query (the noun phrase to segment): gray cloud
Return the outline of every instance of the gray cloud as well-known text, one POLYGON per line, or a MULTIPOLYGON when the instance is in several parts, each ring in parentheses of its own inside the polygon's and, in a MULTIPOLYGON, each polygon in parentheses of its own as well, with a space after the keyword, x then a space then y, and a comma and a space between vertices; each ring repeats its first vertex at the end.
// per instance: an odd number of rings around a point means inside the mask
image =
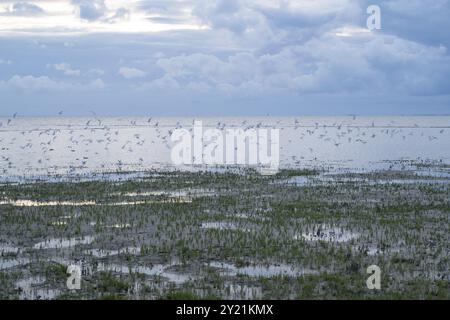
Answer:
POLYGON ((246 31, 250 28, 259 28, 266 23, 263 15, 252 7, 241 5, 240 0, 207 0, 209 1, 199 0, 192 12, 205 24, 209 24, 212 28, 223 29, 227 29, 237 33, 241 33, 246 31))
POLYGON ((110 17, 107 18, 106 21, 111 23, 115 23, 124 20, 128 20, 130 16, 130 10, 129 10, 125 8, 121 7, 110 17))
POLYGON ((80 18, 89 21, 93 21, 101 18, 107 13, 107 8, 104 0, 72 0, 71 3, 78 8, 80 18))
POLYGON ((399 0, 387 1, 383 0, 380 4, 382 10, 383 26, 383 31, 400 37, 430 45, 438 46, 442 44, 449 48, 450 46, 450 34, 448 31, 450 27, 450 0, 399 0))
MULTIPOLYGON (((300 102, 309 101, 311 96, 319 97, 320 107, 332 111, 336 97, 342 97, 341 104, 356 108, 367 97, 376 96, 379 101, 409 101, 424 109, 429 107, 427 101, 440 98, 440 106, 450 105, 450 35, 447 31, 450 27, 450 0, 384 0, 376 1, 382 9, 382 30, 370 33, 366 28, 366 7, 374 1, 333 0, 321 1, 291 0, 266 2, 253 0, 197 0, 140 1, 115 11, 107 8, 105 1, 70 0, 78 9, 82 20, 118 24, 137 16, 158 23, 177 26, 186 23, 198 22, 209 28, 198 30, 171 30, 163 32, 115 33, 90 33, 60 37, 54 32, 53 37, 40 37, 36 27, 32 38, 5 36, 0 39, 3 61, 14 60, 13 66, 1 64, 0 82, 3 94, 11 90, 79 92, 80 87, 103 92, 112 106, 131 99, 138 105, 150 97, 175 108, 175 103, 191 101, 196 108, 224 105, 229 101, 250 108, 281 100, 286 101, 284 108, 295 111, 300 102), (55 68, 53 63, 68 60, 74 67, 64 63, 55 68)), ((73 94, 73 100, 81 102, 90 101, 91 95, 73 94)), ((88 31, 91 24, 82 24, 88 31)))
POLYGON ((302 45, 286 47, 274 54, 237 53, 222 60, 215 55, 198 53, 159 59, 156 64, 165 72, 163 79, 169 78, 183 86, 191 86, 197 82, 215 89, 239 93, 256 94, 281 91, 304 93, 329 93, 371 91, 375 90, 380 93, 402 92, 408 94, 450 94, 450 87, 443 85, 450 76, 450 60, 444 48, 430 48, 407 40, 393 39, 389 36, 374 37, 370 34, 361 38, 357 41, 328 35, 311 40, 302 45))
POLYGON ((185 11, 191 9, 194 5, 196 1, 190 0, 141 0, 136 4, 136 8, 140 10, 149 14, 159 14, 180 15, 185 11))
POLYGON ((45 12, 42 8, 35 4, 27 2, 15 2, 17 3, 13 3, 3 15, 16 16, 32 16, 43 15, 45 12))
POLYGON ((115 11, 111 11, 106 5, 105 0, 71 0, 72 5, 76 7, 80 18, 87 21, 99 21, 105 23, 116 23, 124 20, 128 20, 130 16, 130 10, 124 7, 119 8, 115 11))
POLYGON ((192 22, 193 17, 190 13, 195 5, 195 1, 189 0, 162 0, 164 1, 156 0, 141 0, 135 5, 136 9, 146 14, 148 20, 156 23, 167 24, 187 24, 192 22))

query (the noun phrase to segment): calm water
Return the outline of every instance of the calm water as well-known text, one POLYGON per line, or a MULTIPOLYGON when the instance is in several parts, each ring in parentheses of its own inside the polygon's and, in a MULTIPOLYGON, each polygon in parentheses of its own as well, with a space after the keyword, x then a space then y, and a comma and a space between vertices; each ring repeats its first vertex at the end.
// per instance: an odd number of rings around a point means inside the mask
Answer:
MULTIPOLYGON (((89 174, 93 172, 128 171, 140 171, 158 168, 173 168, 170 156, 172 143, 170 139, 171 132, 176 128, 192 128, 194 118, 175 118, 121 117, 101 118, 97 117, 83 118, 22 118, 0 118, 0 172, 2 181, 13 180, 18 177, 36 177, 60 174, 65 175, 89 174)), ((195 118, 203 121, 203 128, 248 128, 267 127, 280 129, 280 167, 289 167, 293 166, 302 168, 321 167, 337 170, 361 170, 391 167, 394 160, 435 161, 450 164, 450 117, 349 117, 303 117, 195 118)))

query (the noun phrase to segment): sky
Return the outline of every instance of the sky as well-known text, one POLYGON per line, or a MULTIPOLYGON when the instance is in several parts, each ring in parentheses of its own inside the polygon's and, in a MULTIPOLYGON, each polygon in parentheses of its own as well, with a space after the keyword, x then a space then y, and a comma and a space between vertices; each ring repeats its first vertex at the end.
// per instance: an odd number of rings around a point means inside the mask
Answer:
POLYGON ((20 1, 0 0, 0 115, 7 116, 15 113, 32 116, 71 115, 88 115, 94 112, 99 115, 223 116, 256 115, 339 115, 344 114, 379 115, 402 114, 450 114, 450 0, 166 0, 48 0, 20 1), (381 30, 367 29, 367 7, 378 4, 381 11, 381 30))

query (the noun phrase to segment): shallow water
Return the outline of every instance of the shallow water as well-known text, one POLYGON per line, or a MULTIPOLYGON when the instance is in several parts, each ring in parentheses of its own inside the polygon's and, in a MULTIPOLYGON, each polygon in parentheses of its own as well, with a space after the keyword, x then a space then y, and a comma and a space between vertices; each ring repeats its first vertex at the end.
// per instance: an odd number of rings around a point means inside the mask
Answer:
POLYGON ((37 243, 32 247, 35 249, 57 249, 68 248, 73 247, 77 245, 84 245, 91 244, 95 239, 95 237, 91 236, 84 236, 86 237, 68 238, 58 238, 50 239, 37 243))
MULTIPOLYGON (((1 181, 19 181, 32 178, 59 179, 58 174, 70 175, 74 178, 86 179, 93 178, 97 179, 106 178, 100 172, 114 172, 119 171, 132 172, 173 167, 170 158, 171 147, 170 134, 176 127, 191 128, 193 118, 155 118, 149 123, 147 118, 19 118, 0 129, 0 148, 2 152, 0 163, 1 181)), ((349 170, 390 168, 386 160, 435 160, 450 164, 450 117, 414 116, 406 117, 287 117, 281 118, 267 117, 235 118, 202 118, 204 128, 217 128, 220 121, 227 128, 236 128, 275 127, 280 129, 280 159, 281 167, 297 166, 314 168, 323 167, 336 170, 344 168, 349 170)), ((122 179, 123 177, 110 175, 109 179, 122 179)), ((139 173, 135 178, 146 176, 139 173)), ((181 169, 194 169, 191 167, 181 167, 181 169)))
POLYGON ((372 180, 364 178, 353 178, 355 177, 347 178, 339 178, 337 179, 333 177, 329 177, 327 178, 323 178, 315 180, 315 182, 336 183, 340 183, 345 182, 358 184, 362 183, 365 185, 386 185, 401 184, 399 185, 406 184, 422 185, 439 184, 450 184, 450 179, 395 179, 397 178, 389 179, 380 179, 372 180))
POLYGON ((0 201, 0 205, 9 205, 21 207, 34 207, 57 206, 89 206, 97 204, 93 201, 75 201, 77 202, 71 201, 37 201, 21 199, 22 200, 14 200, 6 199, 8 200, 4 200, 0 201))
POLYGON ((31 261, 29 259, 23 258, 20 258, 16 259, 0 259, 0 270, 9 269, 18 266, 22 266, 27 264, 31 261))
POLYGON ((240 267, 238 267, 233 264, 222 262, 209 262, 208 266, 220 269, 222 274, 229 275, 229 276, 244 275, 252 277, 263 277, 286 276, 291 276, 293 277, 305 274, 312 274, 317 272, 311 270, 303 269, 283 264, 262 265, 258 264, 251 265, 240 267))
POLYGON ((247 232, 251 231, 250 229, 242 228, 235 224, 230 222, 203 222, 201 226, 202 229, 206 229, 225 230, 239 230, 247 232))
POLYGON ((86 255, 91 255, 98 258, 102 258, 121 254, 139 255, 141 253, 141 249, 136 247, 129 247, 127 248, 123 248, 118 250, 98 249, 92 249, 84 251, 86 255))
POLYGON ((427 177, 440 178, 450 178, 450 171, 437 170, 435 169, 433 170, 419 170, 415 171, 415 174, 419 176, 427 177))
POLYGON ((0 243, 0 256, 2 256, 5 254, 17 254, 21 252, 21 249, 10 244, 0 243))
POLYGON ((159 264, 148 266, 135 266, 133 267, 124 265, 112 264, 107 264, 99 263, 97 267, 97 271, 111 271, 111 272, 127 274, 136 273, 144 274, 148 276, 159 276, 164 278, 168 281, 172 283, 178 284, 182 284, 193 279, 192 277, 187 275, 173 272, 166 270, 175 265, 171 264, 162 265, 164 264, 159 264))
POLYGON ((312 179, 308 177, 304 176, 294 176, 282 182, 284 183, 293 184, 297 186, 305 186, 312 181, 312 179))
POLYGON ((145 204, 151 202, 160 202, 162 203, 167 202, 188 203, 192 202, 191 200, 174 198, 169 200, 158 200, 126 201, 115 202, 105 203, 98 203, 94 201, 38 201, 22 199, 14 200, 8 199, 4 200, 0 200, 0 205, 9 205, 17 207, 43 207, 66 206, 72 207, 89 206, 121 206, 138 205, 145 204))

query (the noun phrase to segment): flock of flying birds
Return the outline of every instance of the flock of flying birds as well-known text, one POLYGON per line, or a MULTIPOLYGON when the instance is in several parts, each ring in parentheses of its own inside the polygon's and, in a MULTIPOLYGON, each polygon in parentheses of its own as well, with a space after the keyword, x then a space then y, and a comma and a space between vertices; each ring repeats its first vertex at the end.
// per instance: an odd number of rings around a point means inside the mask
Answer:
MULTIPOLYGON (((39 148, 40 154, 30 153, 26 165, 31 167, 37 163, 41 167, 52 160, 52 156, 60 151, 61 145, 58 145, 58 140, 68 139, 68 143, 62 146, 74 155, 75 163, 68 164, 69 171, 87 166, 92 154, 99 156, 102 148, 107 153, 114 144, 114 152, 123 150, 125 159, 131 159, 125 154, 132 154, 137 148, 157 144, 159 144, 170 150, 170 138, 174 129, 183 128, 183 123, 177 122, 174 126, 163 125, 155 119, 151 117, 141 121, 129 119, 126 125, 106 125, 93 111, 91 116, 83 126, 70 125, 60 128, 45 129, 39 128, 18 131, 19 135, 12 135, 7 140, 5 133, 17 132, 13 123, 19 118, 17 113, 0 123, 0 168, 3 167, 3 173, 15 166, 14 162, 8 154, 9 149, 20 143, 20 149, 25 152, 39 148), (126 135, 126 140, 122 139, 125 135, 120 129, 151 129, 155 131, 150 137, 141 133, 136 133, 132 135, 126 135), (69 137, 62 135, 63 131, 68 131, 69 137)), ((328 125, 322 125, 316 122, 312 125, 302 125, 296 117, 290 124, 283 123, 279 119, 274 126, 264 125, 262 121, 252 125, 248 120, 242 120, 238 126, 245 130, 266 127, 276 127, 282 130, 290 128, 298 132, 295 137, 301 140, 308 137, 312 137, 328 143, 337 148, 346 143, 366 144, 378 135, 385 135, 391 138, 400 137, 404 140, 416 133, 412 131, 406 132, 405 127, 396 127, 393 122, 387 126, 376 126, 373 122, 369 126, 335 123, 328 125)), ((215 128, 222 131, 231 126, 222 121, 215 123, 215 128)), ((305 157, 291 156, 293 162, 299 164, 305 157)), ((116 167, 120 168, 126 164, 127 160, 117 160, 116 167)), ((438 139, 438 135, 427 135, 429 142, 438 139)), ((294 136, 290 136, 289 143, 300 143, 295 141, 294 136)), ((139 157, 139 164, 144 163, 144 157, 139 157)), ((443 134, 445 129, 439 127, 439 134, 443 134)), ((309 152, 313 155, 315 150, 309 146, 309 152)), ((420 129, 419 125, 414 124, 413 129, 420 129)), ((64 112, 60 111, 57 116, 62 116, 64 112)), ((425 132, 421 131, 421 136, 425 137, 425 132)), ((101 168, 105 168, 105 164, 100 164, 101 168)), ((192 125, 188 130, 192 132, 192 125)), ((357 120, 355 115, 352 120, 357 120)))

